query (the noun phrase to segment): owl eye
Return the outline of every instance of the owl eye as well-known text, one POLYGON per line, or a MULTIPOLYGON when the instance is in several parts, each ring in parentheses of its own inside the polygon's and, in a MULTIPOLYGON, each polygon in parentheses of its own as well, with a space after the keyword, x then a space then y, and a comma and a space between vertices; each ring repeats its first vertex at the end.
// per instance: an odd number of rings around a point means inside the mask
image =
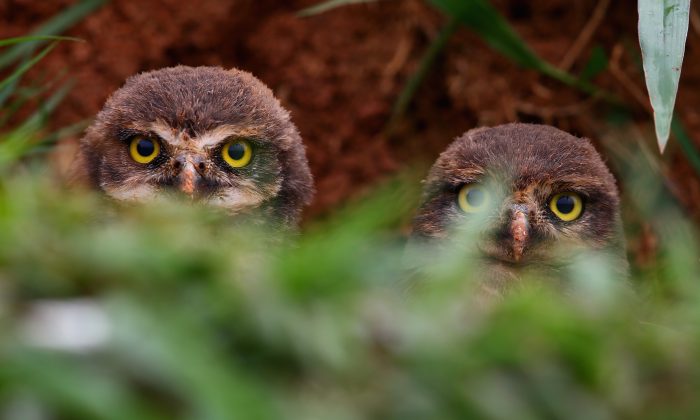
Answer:
POLYGON ((490 194, 484 187, 478 184, 467 184, 462 186, 458 194, 458 205, 465 213, 474 213, 485 210, 488 206, 490 202, 490 194))
POLYGON ((564 221, 572 221, 580 217, 583 211, 583 201, 579 194, 569 192, 557 194, 551 198, 549 205, 551 211, 560 219, 564 221))
POLYGON ((160 151, 159 143, 155 140, 147 137, 139 136, 135 136, 131 141, 129 150, 132 158, 135 161, 142 164, 147 164, 153 161, 158 155, 160 151))
POLYGON ((244 140, 232 140, 224 146, 221 153, 224 160, 227 164, 234 168, 239 168, 247 166, 250 162, 252 158, 252 149, 249 143, 244 140))

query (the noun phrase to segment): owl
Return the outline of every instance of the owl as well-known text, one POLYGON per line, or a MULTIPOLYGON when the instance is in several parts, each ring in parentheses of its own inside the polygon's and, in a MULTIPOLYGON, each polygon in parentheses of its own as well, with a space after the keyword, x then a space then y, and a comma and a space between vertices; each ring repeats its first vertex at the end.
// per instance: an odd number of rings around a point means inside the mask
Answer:
POLYGON ((246 214, 258 220, 272 221, 282 226, 294 227, 298 222, 303 206, 309 203, 313 194, 313 182, 301 137, 289 114, 263 83, 247 72, 213 67, 196 67, 178 66, 138 74, 128 79, 125 85, 111 95, 80 142, 78 155, 73 172, 76 178, 116 200, 126 202, 142 202, 173 194, 223 209, 232 214, 246 214))
POLYGON ((589 141, 572 135, 550 126, 516 123, 489 128, 473 129, 456 139, 438 158, 425 181, 422 203, 413 222, 412 242, 433 244, 440 249, 465 249, 472 264, 474 277, 486 288, 495 293, 502 293, 528 276, 561 280, 567 275, 567 269, 584 255, 605 255, 617 274, 624 276, 628 268, 620 216, 618 190, 613 176, 589 141))

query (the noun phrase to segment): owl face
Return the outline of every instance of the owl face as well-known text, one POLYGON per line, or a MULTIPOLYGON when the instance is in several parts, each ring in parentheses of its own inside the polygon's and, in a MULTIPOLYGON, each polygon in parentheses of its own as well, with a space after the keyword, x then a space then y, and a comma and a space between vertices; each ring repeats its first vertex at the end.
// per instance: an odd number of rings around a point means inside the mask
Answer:
POLYGON ((311 176, 299 133, 270 90, 250 74, 236 70, 226 71, 220 68, 179 66, 135 75, 110 97, 81 142, 80 161, 91 184, 118 201, 147 201, 162 195, 177 194, 237 213, 248 213, 252 211, 288 224, 296 223, 302 206, 310 201, 313 192, 311 176))
POLYGON ((522 124, 510 124, 496 127, 471 130, 453 142, 435 163, 427 179, 422 205, 414 221, 414 236, 442 245, 453 246, 460 240, 468 241, 479 266, 483 268, 485 277, 501 286, 520 278, 522 273, 534 268, 541 272, 556 273, 582 253, 589 251, 609 251, 624 260, 624 242, 621 237, 618 191, 613 177, 591 144, 552 127, 522 124))

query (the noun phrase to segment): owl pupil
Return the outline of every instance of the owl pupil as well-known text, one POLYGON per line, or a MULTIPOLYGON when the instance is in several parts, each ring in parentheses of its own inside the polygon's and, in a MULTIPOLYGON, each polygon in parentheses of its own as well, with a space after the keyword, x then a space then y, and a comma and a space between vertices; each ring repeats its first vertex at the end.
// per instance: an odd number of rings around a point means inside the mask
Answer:
POLYGON ((479 189, 471 189, 467 194, 467 201, 470 205, 474 207, 478 207, 483 204, 483 203, 485 199, 485 195, 483 191, 479 189))
POLYGON ((138 142, 136 149, 139 155, 144 156, 150 156, 154 153, 155 147, 152 141, 147 139, 143 139, 138 142))
POLYGON ((556 204, 557 208, 561 213, 566 214, 570 213, 574 210, 575 204, 573 197, 569 196, 562 196, 557 199, 556 204))
POLYGON ((228 153, 231 158, 235 160, 239 160, 243 158, 245 154, 245 149, 242 143, 235 143, 230 145, 228 149, 228 153))

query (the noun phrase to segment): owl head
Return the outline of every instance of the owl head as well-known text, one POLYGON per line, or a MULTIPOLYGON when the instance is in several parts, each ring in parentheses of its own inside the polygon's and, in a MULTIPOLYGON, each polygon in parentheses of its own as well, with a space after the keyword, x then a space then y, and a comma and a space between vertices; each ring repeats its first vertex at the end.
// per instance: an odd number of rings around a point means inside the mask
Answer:
POLYGON ((313 194, 312 179, 301 138, 288 113, 265 85, 249 73, 213 67, 194 67, 179 66, 138 74, 128 79, 123 87, 112 94, 81 141, 77 171, 94 187, 116 200, 141 202, 165 195, 175 194, 225 209, 232 213, 256 214, 290 226, 297 223, 303 205, 308 204, 313 194))
POLYGON ((525 272, 535 272, 555 276, 579 256, 591 251, 608 253, 619 260, 618 266, 625 271, 627 266, 619 210, 619 198, 615 179, 589 141, 548 126, 516 123, 489 128, 473 129, 455 140, 439 157, 426 179, 423 200, 413 224, 413 238, 453 248, 459 240, 468 241, 480 275, 493 286, 502 289, 522 278, 525 272))

